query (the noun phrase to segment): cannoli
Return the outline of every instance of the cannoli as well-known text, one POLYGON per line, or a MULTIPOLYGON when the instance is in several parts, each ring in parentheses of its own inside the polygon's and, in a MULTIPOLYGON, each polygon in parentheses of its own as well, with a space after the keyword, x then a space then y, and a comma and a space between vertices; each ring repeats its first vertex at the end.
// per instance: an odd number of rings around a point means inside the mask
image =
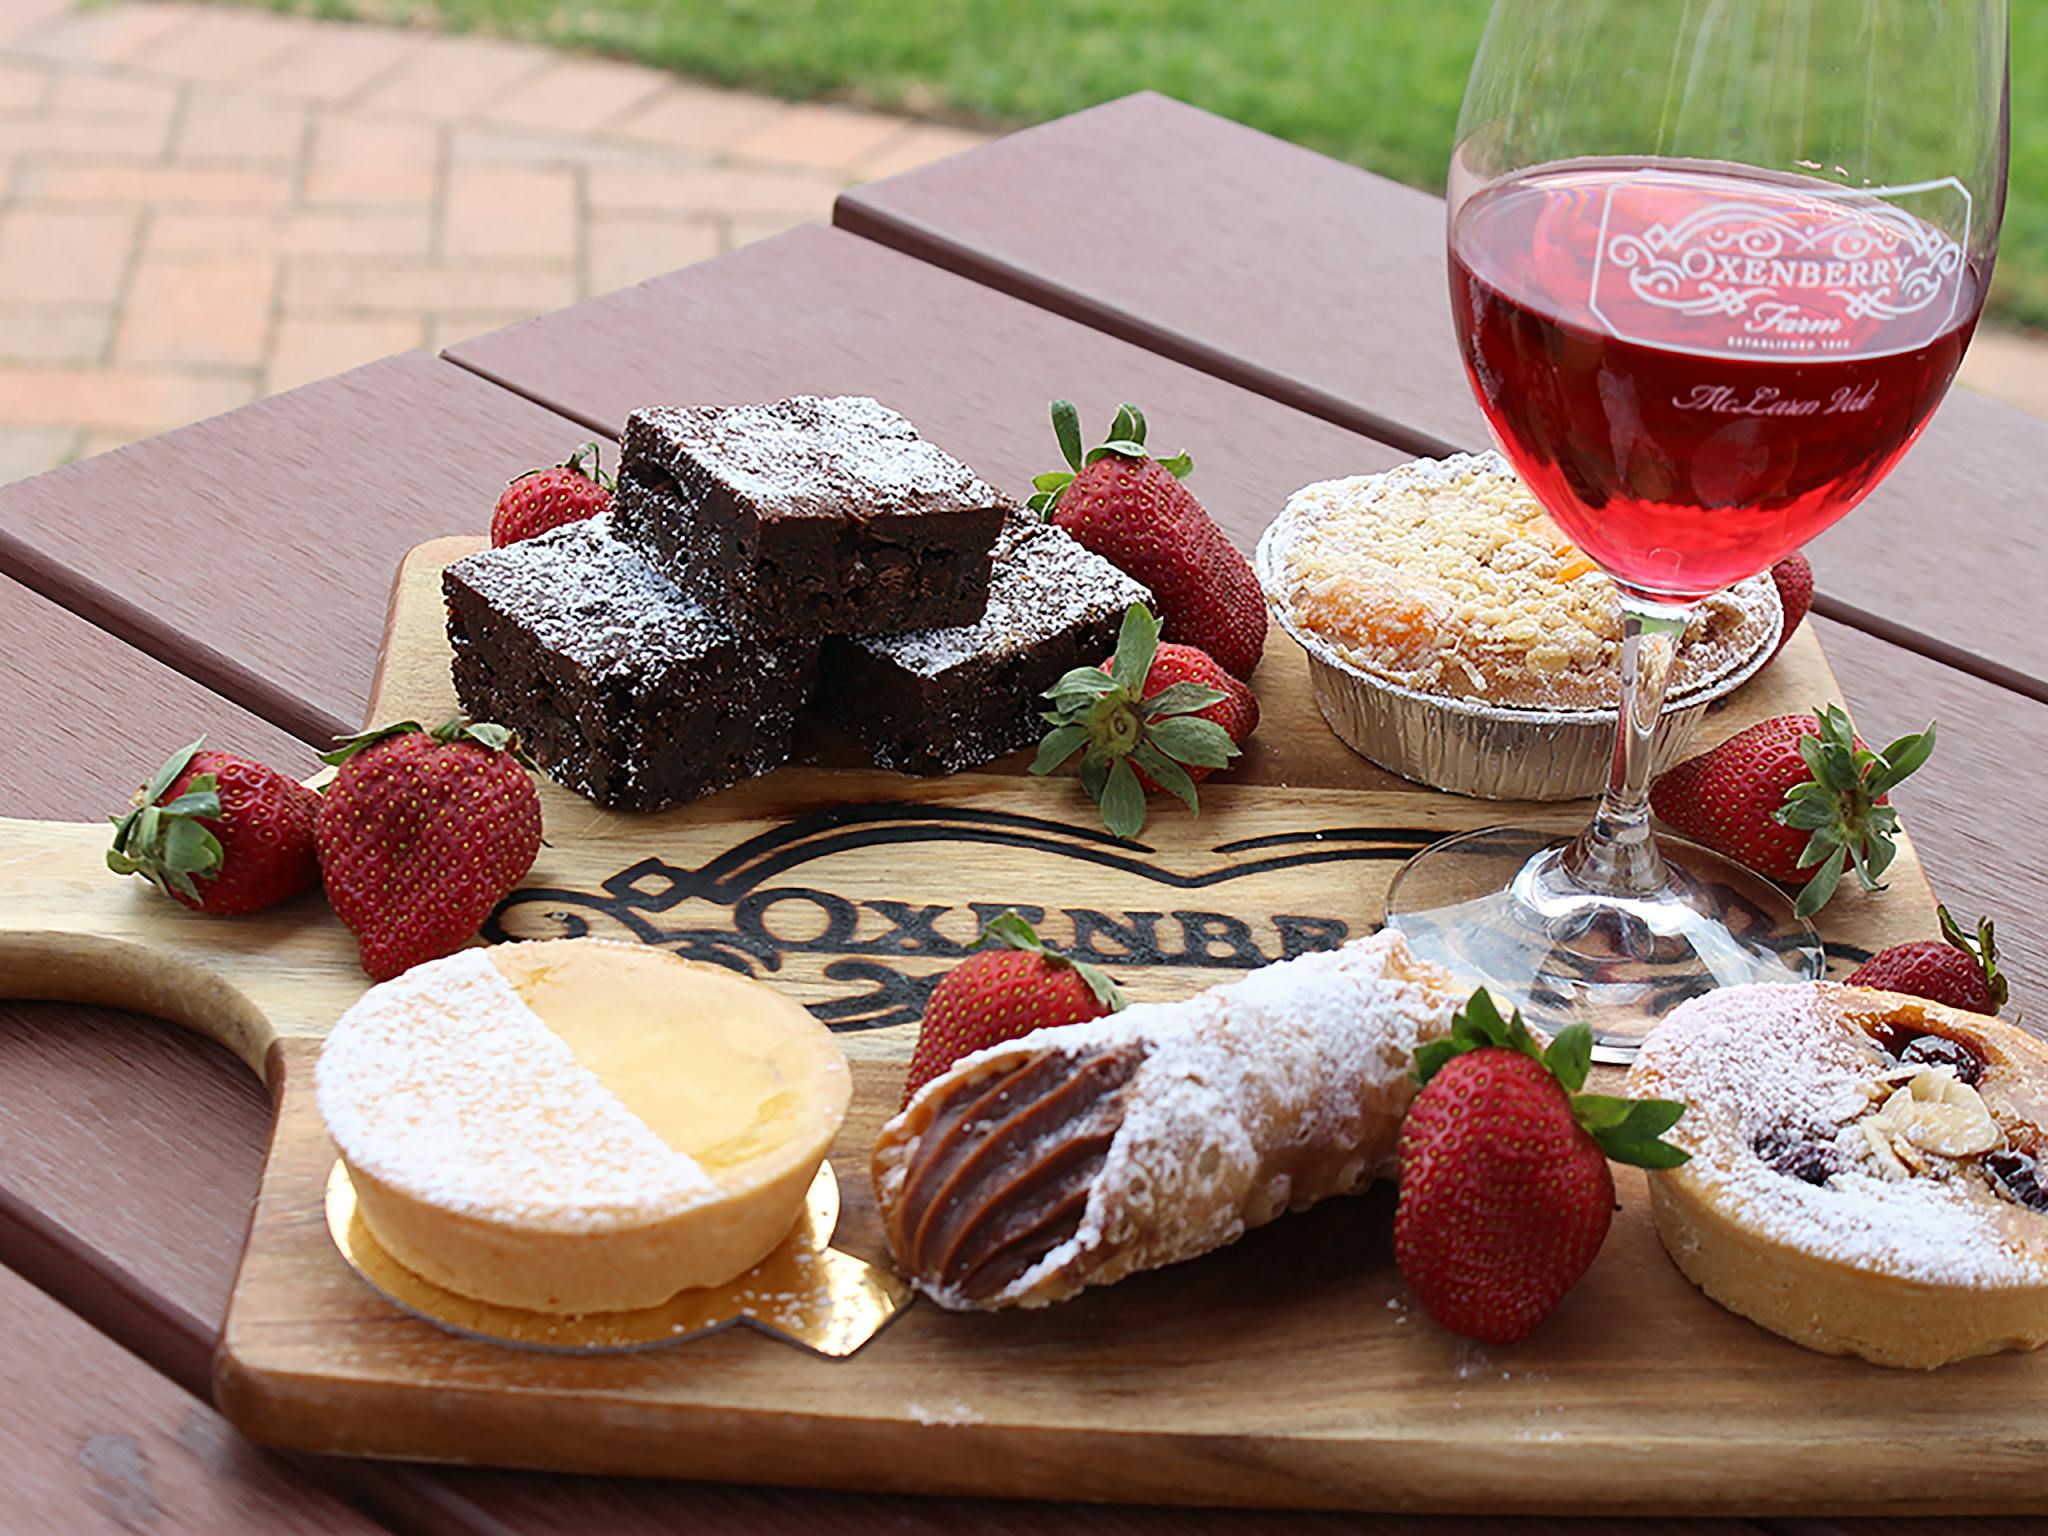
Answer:
POLYGON ((1287 960, 1181 1002, 1141 1004, 1098 1020, 1046 1029, 965 1057, 926 1084, 880 1133, 872 1168, 886 1235, 898 1267, 938 1304, 955 1309, 1035 1307, 1214 1250, 1288 1211, 1361 1189, 1394 1169, 1400 1124, 1415 1090, 1410 1071, 1415 1046, 1447 1033, 1459 997, 1448 974, 1412 956, 1399 934, 1383 932, 1336 949, 1287 960))

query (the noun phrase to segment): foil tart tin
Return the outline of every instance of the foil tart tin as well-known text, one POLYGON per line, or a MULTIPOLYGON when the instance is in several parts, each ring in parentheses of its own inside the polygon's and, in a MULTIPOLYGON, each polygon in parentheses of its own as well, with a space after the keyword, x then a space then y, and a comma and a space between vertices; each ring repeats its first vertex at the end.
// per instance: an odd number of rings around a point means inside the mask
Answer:
POLYGON ((638 1352, 682 1343, 743 1325, 831 1360, 851 1356, 913 1302, 913 1291, 900 1276, 830 1246, 840 1211, 839 1184, 829 1161, 820 1166, 795 1229, 782 1245, 753 1268, 720 1287, 683 1291, 655 1308, 574 1316, 530 1312, 488 1303, 446 1289, 407 1269, 383 1248, 362 1218, 346 1165, 338 1159, 329 1174, 324 1204, 330 1234, 342 1258, 364 1282, 401 1310, 462 1337, 541 1352, 586 1355, 638 1352))
MULTIPOLYGON (((1274 618, 1308 655, 1314 699, 1333 732, 1353 751, 1406 779, 1482 800, 1571 801, 1599 794, 1608 781, 1620 709, 1555 710, 1493 706, 1462 697, 1425 693, 1374 676, 1352 664, 1323 639, 1296 623, 1286 603, 1286 556, 1303 525, 1289 503, 1258 540, 1253 563, 1274 618)), ((1770 620, 1755 651, 1666 701, 1653 747, 1653 774, 1682 760, 1708 707, 1746 684, 1774 655, 1783 631, 1783 612, 1768 574, 1732 590, 1750 589, 1770 620)), ((1473 466, 1506 467, 1497 453, 1415 461, 1370 479, 1417 473, 1433 478, 1473 466)))

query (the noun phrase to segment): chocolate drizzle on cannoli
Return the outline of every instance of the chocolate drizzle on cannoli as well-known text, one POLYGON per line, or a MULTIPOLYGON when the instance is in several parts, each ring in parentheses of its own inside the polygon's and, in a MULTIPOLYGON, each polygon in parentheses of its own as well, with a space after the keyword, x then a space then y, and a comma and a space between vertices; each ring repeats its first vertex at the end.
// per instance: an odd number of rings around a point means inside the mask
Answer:
POLYGON ((1127 1086, 1147 1053, 1142 1045, 1128 1044, 1086 1052, 1042 1051, 999 1073, 956 1083, 934 1112, 906 1172, 902 1196, 886 1213, 891 1247, 906 1271, 978 1301, 998 1293, 1076 1233, 1086 1208, 1089 1189, 1124 1118, 1127 1086))

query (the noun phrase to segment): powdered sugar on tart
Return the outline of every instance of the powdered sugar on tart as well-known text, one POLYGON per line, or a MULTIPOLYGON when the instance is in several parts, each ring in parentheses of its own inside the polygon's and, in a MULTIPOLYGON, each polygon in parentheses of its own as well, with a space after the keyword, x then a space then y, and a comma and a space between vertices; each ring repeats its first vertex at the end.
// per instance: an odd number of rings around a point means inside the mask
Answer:
POLYGON ((1690 1107, 1670 1138, 1694 1154, 1690 1164, 1664 1177, 1690 1187, 1766 1241, 1881 1275, 1937 1285, 1995 1287, 2048 1284, 2048 1220, 1999 1194, 1984 1171, 1982 1157, 2004 1145, 2016 1127, 2000 1124, 1984 1094, 1959 1078, 1954 1066, 1901 1064, 1860 1028, 1846 1026, 1851 989, 1827 986, 1738 987, 1710 994, 1679 1009, 1649 1039, 1630 1074, 1630 1092, 1683 1099, 1690 1107))
POLYGON ((672 1149, 622 1103, 525 1002, 482 948, 420 966, 369 991, 341 1020, 323 1050, 316 1069, 317 1099, 329 1129, 349 1162, 416 1199, 489 1220, 538 1221, 569 1230, 602 1230, 680 1210, 713 1197, 714 1185, 694 1160, 672 1149))
POLYGON ((1651 1036, 1629 1072, 1629 1093, 1684 1099, 1689 1107, 1669 1138, 1693 1154, 1683 1166, 1649 1175, 1650 1211, 1664 1249, 1684 1275, 1721 1306, 1804 1347, 1896 1368, 1927 1369, 1999 1351, 2036 1349, 2048 1342, 2048 1197, 2038 1181, 2048 1110, 2048 1043, 2009 1024, 1914 997, 1834 984, 1737 987, 1681 1005, 1651 1036))
POLYGON ((389 1257, 438 1286, 499 1305, 552 1313, 627 1311, 660 1303, 684 1288, 723 1285, 773 1251, 789 1232, 848 1106, 851 1075, 830 1033, 795 1000, 723 968, 644 946, 584 937, 497 945, 421 965, 368 991, 327 1036, 315 1071, 319 1108, 347 1166, 361 1221, 389 1257))

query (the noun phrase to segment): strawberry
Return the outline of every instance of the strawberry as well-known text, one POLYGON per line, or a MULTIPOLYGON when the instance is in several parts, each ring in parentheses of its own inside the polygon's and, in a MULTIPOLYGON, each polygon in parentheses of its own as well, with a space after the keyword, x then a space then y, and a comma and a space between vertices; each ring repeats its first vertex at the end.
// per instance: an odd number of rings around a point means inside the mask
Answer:
POLYGON ((1142 605, 1132 605, 1122 622, 1116 654, 1100 666, 1070 670, 1045 695, 1054 705, 1043 717, 1054 727, 1042 740, 1031 773, 1047 775, 1084 747, 1079 776, 1111 832, 1128 839, 1143 829, 1147 790, 1166 788, 1199 815, 1196 783, 1233 758, 1259 722, 1258 701, 1249 689, 1202 651, 1188 645, 1159 644, 1160 622, 1142 605), (1143 678, 1136 688, 1127 680, 1143 678))
POLYGON ((996 942, 1005 947, 973 953, 941 980, 929 999, 909 1069, 903 1102, 963 1056, 1040 1029, 1092 1019, 1123 1008, 1126 1002, 1118 986, 1097 967, 1064 956, 1041 941, 1028 921, 1012 910, 988 921, 978 943, 996 942))
POLYGON ((1783 630, 1773 656, 1782 650, 1811 608, 1814 586, 1813 572, 1807 559, 1801 552, 1794 552, 1772 566, 1770 574, 1779 594, 1784 613, 1783 630))
POLYGON ((1402 1129, 1394 1246, 1399 1271, 1421 1305, 1441 1326, 1492 1345, 1516 1342, 1535 1329, 1583 1275, 1606 1238, 1615 1202, 1609 1159, 1660 1169, 1679 1165, 1689 1154, 1659 1139, 1685 1112, 1677 1101, 1627 1099, 1581 1093, 1590 1065, 1591 1030, 1574 1024, 1541 1050, 1517 1012, 1505 1023, 1483 988, 1454 1019, 1451 1037, 1426 1044, 1416 1052, 1415 1075, 1422 1085, 1402 1129))
POLYGON ((531 868, 540 845, 541 817, 538 795, 506 727, 455 718, 430 733, 409 720, 346 739, 322 759, 340 768, 321 800, 316 827, 320 865, 333 909, 358 940, 363 969, 377 981, 460 949, 531 868))
POLYGON ((1998 967, 1993 924, 1989 918, 1981 919, 1975 939, 1961 930, 1944 906, 1936 908, 1943 941, 1919 941, 1890 946, 1878 952, 1849 975, 1848 984, 1923 997, 1975 1014, 1996 1015, 2008 999, 2008 982, 1998 967))
POLYGON ((262 764, 228 753, 203 749, 203 737, 171 755, 134 797, 132 810, 112 819, 116 828, 106 863, 118 874, 139 874, 192 910, 221 915, 250 914, 288 899, 311 887, 320 877, 313 835, 319 796, 311 789, 262 764))
POLYGON ((1937 743, 1934 724, 1873 754, 1855 734, 1846 712, 1832 704, 1810 716, 1782 716, 1755 724, 1709 751, 1677 764, 1654 783, 1650 799, 1656 814, 1681 833, 1773 880, 1806 882, 1795 903, 1800 916, 1813 916, 1832 898, 1845 866, 1852 867, 1865 891, 1883 890, 1878 878, 1894 857, 1898 817, 1886 794, 1925 762, 1937 743))
POLYGON ((1163 461, 1147 456, 1145 416, 1131 403, 1120 406, 1107 442, 1083 455, 1079 416, 1071 401, 1052 402, 1053 426, 1071 471, 1038 475, 1030 506, 1150 589, 1173 640, 1202 649, 1235 678, 1248 679, 1262 656, 1267 626, 1267 607, 1254 569, 1181 482, 1193 470, 1185 452, 1163 461))
POLYGON ((491 526, 491 543, 495 548, 522 541, 561 525, 585 519, 610 509, 615 480, 602 469, 600 453, 595 442, 586 442, 559 466, 528 471, 510 481, 497 500, 491 526), (591 466, 584 468, 587 455, 591 466))

